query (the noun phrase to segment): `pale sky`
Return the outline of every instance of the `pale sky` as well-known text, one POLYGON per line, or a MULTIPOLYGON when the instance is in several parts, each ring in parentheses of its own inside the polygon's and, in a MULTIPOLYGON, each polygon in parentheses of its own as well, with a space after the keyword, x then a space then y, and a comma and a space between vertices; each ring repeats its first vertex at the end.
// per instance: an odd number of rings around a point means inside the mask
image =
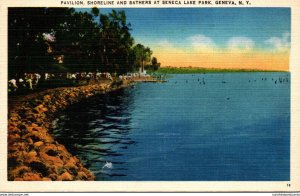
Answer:
MULTIPOLYGON (((181 66, 185 67, 190 66, 197 67, 262 69, 267 70, 289 70, 289 64, 290 43, 291 21, 291 12, 289 8, 137 8, 130 8, 126 9, 115 9, 125 11, 127 17, 127 21, 131 23, 132 27, 131 33, 137 42, 150 47, 163 66, 181 66)), ((108 13, 112 9, 100 9, 100 13, 108 13)))

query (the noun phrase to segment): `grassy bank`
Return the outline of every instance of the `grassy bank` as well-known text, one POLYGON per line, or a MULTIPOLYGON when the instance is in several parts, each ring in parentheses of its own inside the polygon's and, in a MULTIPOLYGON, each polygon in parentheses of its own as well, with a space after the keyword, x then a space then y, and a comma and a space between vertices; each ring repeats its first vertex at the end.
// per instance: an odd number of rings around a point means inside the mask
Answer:
POLYGON ((208 68, 194 67, 196 68, 190 67, 162 67, 155 73, 162 74, 187 74, 206 73, 216 73, 235 72, 285 72, 287 71, 283 71, 265 70, 247 69, 224 69, 208 68))

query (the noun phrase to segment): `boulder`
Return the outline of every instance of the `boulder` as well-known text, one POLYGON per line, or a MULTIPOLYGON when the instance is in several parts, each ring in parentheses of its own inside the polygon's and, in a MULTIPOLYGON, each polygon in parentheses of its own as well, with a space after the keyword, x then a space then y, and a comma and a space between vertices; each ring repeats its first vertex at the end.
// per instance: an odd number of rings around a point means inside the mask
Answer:
POLYGON ((43 141, 40 141, 36 142, 33 144, 35 148, 38 148, 44 144, 44 142, 43 141))
POLYGON ((26 181, 41 181, 42 180, 40 176, 38 174, 34 173, 26 173, 25 175, 24 173, 23 180, 26 181))
POLYGON ((30 181, 43 180, 95 180, 94 175, 82 165, 78 159, 70 154, 64 146, 55 141, 53 137, 49 133, 55 113, 66 108, 69 105, 87 97, 93 96, 96 94, 102 93, 106 90, 111 90, 110 82, 106 81, 100 84, 68 88, 50 89, 46 91, 33 94, 23 97, 17 107, 12 108, 8 115, 8 164, 8 172, 9 180, 26 180, 30 181))
POLYGON ((64 173, 59 176, 58 176, 57 180, 62 181, 72 181, 74 177, 69 173, 68 172, 64 172, 64 173))

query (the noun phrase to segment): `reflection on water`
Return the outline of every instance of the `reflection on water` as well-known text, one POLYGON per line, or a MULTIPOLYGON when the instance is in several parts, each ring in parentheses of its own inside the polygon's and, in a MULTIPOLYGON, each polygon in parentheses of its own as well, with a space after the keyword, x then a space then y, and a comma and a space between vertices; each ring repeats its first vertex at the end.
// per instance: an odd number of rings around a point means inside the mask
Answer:
POLYGON ((130 128, 131 119, 130 112, 132 105, 132 95, 128 92, 120 89, 119 91, 101 95, 91 98, 87 100, 71 106, 54 122, 56 128, 54 134, 60 142, 64 144, 71 153, 80 157, 86 167, 88 167, 96 175, 98 180, 108 180, 107 176, 123 176, 125 175, 123 171, 127 169, 122 167, 123 161, 114 161, 112 157, 122 156, 124 150, 126 150, 135 143, 128 135, 130 128), (103 167, 108 163, 112 167, 103 167))
POLYGON ((71 153, 80 157, 86 167, 90 169, 96 176, 97 180, 158 180, 177 181, 239 180, 289 180, 290 164, 290 73, 227 73, 225 74, 205 74, 173 75, 167 83, 140 83, 131 88, 93 97, 73 105, 60 115, 54 123, 56 127, 54 133, 60 143, 65 145, 71 153))

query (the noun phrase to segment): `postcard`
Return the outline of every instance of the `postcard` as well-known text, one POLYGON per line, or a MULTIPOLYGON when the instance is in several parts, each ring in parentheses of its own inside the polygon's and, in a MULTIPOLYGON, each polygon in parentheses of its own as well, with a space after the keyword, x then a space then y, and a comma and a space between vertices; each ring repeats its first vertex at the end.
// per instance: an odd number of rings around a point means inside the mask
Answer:
POLYGON ((300 191, 300 131, 299 126, 300 44, 300 3, 295 0, 280 1, 236 0, 231 1, 135 0, 74 0, 22 1, 10 2, 1 1, 1 78, 1 173, 1 192, 54 192, 58 191, 79 192, 291 192, 300 191))

